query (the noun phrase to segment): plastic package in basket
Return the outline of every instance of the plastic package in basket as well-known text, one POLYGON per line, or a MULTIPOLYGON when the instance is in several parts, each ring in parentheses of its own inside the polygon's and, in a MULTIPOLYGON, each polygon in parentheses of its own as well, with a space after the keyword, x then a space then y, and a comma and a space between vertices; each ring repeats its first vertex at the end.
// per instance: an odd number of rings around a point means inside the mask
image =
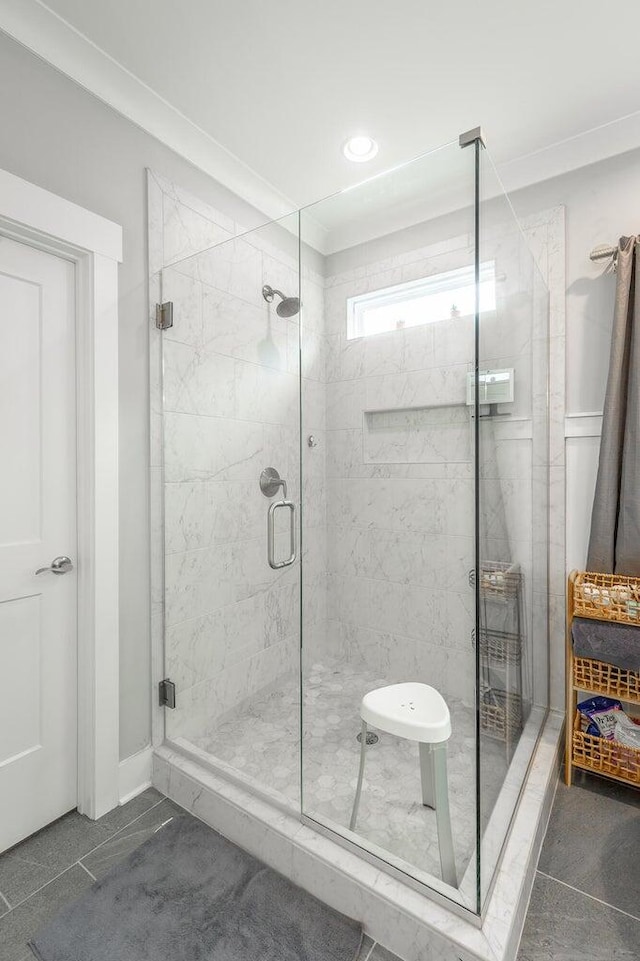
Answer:
POLYGON ((636 723, 628 716, 623 712, 619 712, 615 719, 614 730, 614 740, 625 746, 640 749, 640 725, 636 723))
POLYGON ((580 702, 576 707, 590 722, 586 733, 603 737, 610 740, 614 739, 616 719, 622 711, 622 705, 618 700, 599 695, 580 702))

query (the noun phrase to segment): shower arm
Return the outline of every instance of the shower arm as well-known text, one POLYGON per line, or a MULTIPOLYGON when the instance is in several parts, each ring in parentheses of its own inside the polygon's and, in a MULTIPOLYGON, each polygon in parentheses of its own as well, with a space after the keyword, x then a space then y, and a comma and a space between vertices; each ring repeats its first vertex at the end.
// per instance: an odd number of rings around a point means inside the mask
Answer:
POLYGON ((274 295, 278 295, 282 301, 287 299, 285 294, 281 291, 277 289, 273 288, 269 285, 264 285, 262 291, 264 299, 270 303, 274 300, 274 295))

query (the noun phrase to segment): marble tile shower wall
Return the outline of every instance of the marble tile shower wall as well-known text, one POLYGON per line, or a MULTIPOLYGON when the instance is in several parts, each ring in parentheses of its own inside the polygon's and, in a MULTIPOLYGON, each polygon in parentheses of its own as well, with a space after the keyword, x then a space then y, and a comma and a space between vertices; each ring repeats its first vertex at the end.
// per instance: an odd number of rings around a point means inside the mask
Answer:
POLYGON ((301 503, 302 609, 302 649, 310 652, 312 662, 316 660, 316 653, 325 650, 327 631, 327 502, 326 469, 327 448, 326 435, 326 370, 328 349, 325 333, 325 300, 324 279, 309 273, 305 267, 303 258, 301 274, 301 337, 301 442, 302 492, 301 503))
MULTIPOLYGON (((165 671, 177 685, 177 708, 166 715, 168 737, 206 735, 222 715, 300 665, 299 563, 275 572, 268 566, 266 532, 268 502, 257 486, 261 469, 273 465, 287 481, 289 498, 300 502, 299 439, 299 318, 281 319, 261 295, 266 283, 297 297, 299 283, 296 257, 286 250, 296 239, 274 228, 235 238, 228 224, 214 223, 218 214, 184 194, 178 198, 164 191, 162 299, 174 302, 174 326, 162 334, 164 407, 162 421, 164 520, 164 635, 165 671), (215 248, 190 256, 212 242, 224 241, 223 229, 228 239, 215 248), (167 264, 176 255, 190 258, 167 264)), ((322 286, 308 270, 304 280, 306 301, 302 333, 306 346, 303 393, 309 431, 322 431, 324 409, 324 383, 317 331, 322 322, 322 286)), ((316 467, 306 479, 315 509, 304 514, 303 540, 314 540, 315 569, 306 586, 304 616, 310 633, 323 631, 325 563, 313 527, 324 531, 324 491, 316 467)), ((288 554, 288 532, 280 528, 275 542, 278 556, 288 554)), ((324 444, 319 445, 315 463, 322 464, 324 444)))
MULTIPOLYGON (((214 720, 258 688, 293 668, 297 647, 298 568, 271 571, 266 558, 266 501, 257 484, 262 468, 274 465, 287 480, 291 497, 298 499, 298 478, 293 459, 297 420, 297 355, 288 342, 298 343, 298 324, 280 320, 260 296, 269 272, 268 259, 247 241, 233 241, 213 252, 163 273, 163 298, 173 300, 179 321, 164 337, 165 595, 165 643, 167 670, 180 692, 178 709, 167 718, 171 734, 204 733, 214 720), (193 277, 179 272, 193 267, 193 277)), ((296 290, 290 279, 283 289, 296 290)))
MULTIPOLYGON (((347 340, 347 298, 470 264, 474 256, 468 237, 448 243, 415 251, 327 279, 326 317, 329 352, 327 364, 328 630, 326 642, 330 652, 375 668, 389 681, 426 678, 446 694, 473 701, 475 671, 473 650, 474 596, 468 578, 474 563, 474 480, 472 420, 466 402, 466 378, 474 357, 472 320, 458 317, 431 325, 347 340)), ((537 394, 531 368, 547 355, 532 348, 535 341, 544 345, 543 312, 533 313, 532 259, 519 234, 500 230, 487 239, 487 259, 495 258, 499 273, 496 311, 482 316, 481 367, 514 367, 517 400, 481 425, 481 551, 484 559, 519 564, 524 574, 529 675, 534 647, 546 648, 546 627, 532 621, 534 585, 545 576, 546 547, 535 552, 532 537, 534 511, 541 512, 533 489, 533 464, 546 465, 546 435, 532 426, 546 418, 538 396, 546 397, 546 379, 542 378, 537 394)), ((539 690, 537 699, 545 703, 546 691, 539 690)))
MULTIPOLYGON (((549 369, 549 390, 543 394, 536 390, 537 402, 548 409, 549 425, 548 445, 545 445, 546 459, 537 453, 533 473, 533 482, 538 491, 533 503, 539 506, 545 502, 540 490, 545 491, 548 504, 548 587, 538 579, 533 586, 533 617, 537 635, 548 632, 548 679, 545 665, 540 664, 539 676, 533 680, 539 686, 548 684, 550 707, 561 713, 564 709, 565 608, 567 572, 565 550, 566 521, 565 486, 565 392, 566 374, 565 365, 566 347, 565 298, 566 290, 565 267, 565 220, 563 207, 557 207, 528 217, 522 223, 527 242, 532 251, 548 292, 536 288, 536 299, 543 302, 538 306, 547 311, 549 320, 548 343, 544 345, 544 357, 549 369)), ((535 532, 543 528, 535 514, 533 519, 534 541, 537 545, 536 555, 540 561, 542 551, 535 532)), ((536 364, 541 360, 542 346, 537 340, 533 345, 536 364)))
MULTIPOLYGON (((480 365, 486 369, 514 368, 514 403, 497 407, 498 415, 482 419, 480 429, 481 463, 480 500, 480 552, 483 559, 517 565, 521 575, 521 629, 523 640, 523 691, 526 701, 546 706, 548 698, 547 674, 548 668, 547 580, 548 498, 546 477, 549 459, 548 388, 548 302, 541 276, 517 224, 506 223, 487 233, 482 242, 483 258, 496 262, 496 311, 482 314, 480 332, 480 365), (501 502, 501 516, 497 519, 493 509, 497 497, 501 502)), ((517 625, 509 606, 486 603, 481 616, 487 628, 514 630, 517 625)))
POLYGON ((444 692, 470 701, 473 696, 473 596, 467 577, 473 562, 473 477, 471 421, 466 404, 466 379, 473 357, 473 327, 466 317, 352 340, 346 339, 348 297, 470 264, 474 255, 467 237, 434 256, 422 249, 355 271, 328 278, 325 296, 328 345, 327 376, 327 411, 328 643, 331 653, 368 664, 389 682, 426 677, 444 692))

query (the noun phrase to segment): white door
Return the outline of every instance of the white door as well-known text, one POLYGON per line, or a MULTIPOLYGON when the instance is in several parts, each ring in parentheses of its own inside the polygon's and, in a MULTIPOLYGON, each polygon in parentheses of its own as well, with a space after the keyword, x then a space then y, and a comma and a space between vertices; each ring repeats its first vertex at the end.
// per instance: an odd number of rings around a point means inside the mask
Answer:
MULTIPOLYGON (((76 806, 77 798, 76 473, 75 350, 75 267, 70 262, 0 235, 0 851, 7 848, 76 806), (66 573, 36 572, 61 556, 70 558, 74 568, 66 573)), ((68 565, 58 561, 59 570, 68 565)))

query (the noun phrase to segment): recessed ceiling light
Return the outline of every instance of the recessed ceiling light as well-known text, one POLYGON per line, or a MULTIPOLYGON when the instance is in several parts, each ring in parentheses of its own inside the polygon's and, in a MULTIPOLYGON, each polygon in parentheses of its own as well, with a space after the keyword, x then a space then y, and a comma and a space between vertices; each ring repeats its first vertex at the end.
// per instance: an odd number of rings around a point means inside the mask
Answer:
POLYGON ((348 160, 355 162, 365 162, 371 160, 378 153, 378 145, 374 139, 365 135, 356 135, 348 139, 343 146, 343 153, 348 160))

